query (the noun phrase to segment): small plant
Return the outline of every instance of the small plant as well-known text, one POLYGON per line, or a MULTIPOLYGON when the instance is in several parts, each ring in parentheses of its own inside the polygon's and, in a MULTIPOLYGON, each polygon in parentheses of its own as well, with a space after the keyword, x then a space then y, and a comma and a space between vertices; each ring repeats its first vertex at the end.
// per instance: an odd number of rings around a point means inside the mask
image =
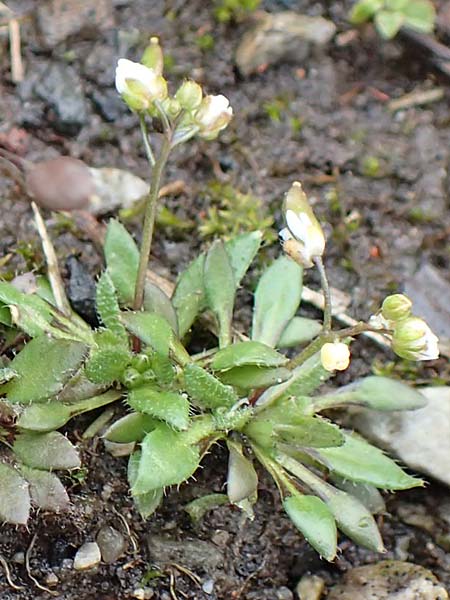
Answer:
POLYGON ((231 21, 238 21, 243 19, 247 15, 255 11, 259 6, 261 0, 215 0, 214 13, 216 20, 220 23, 227 23, 231 21))
POLYGON ((397 34, 402 26, 408 27, 423 33, 429 33, 433 30, 436 16, 434 6, 430 0, 359 0, 354 6, 350 14, 350 21, 357 26, 372 19, 378 32, 384 39, 391 39, 397 34))
MULTIPOLYGON (((77 449, 59 430, 73 417, 123 399, 127 413, 107 427, 103 435, 105 446, 116 455, 129 455, 128 474, 131 491, 140 514, 146 519, 158 508, 166 487, 186 482, 193 476, 206 452, 220 439, 228 444, 227 500, 251 514, 257 498, 258 476, 252 461, 256 459, 273 477, 288 515, 310 543, 328 561, 337 555, 337 528, 359 544, 380 552, 384 547, 370 508, 379 502, 378 488, 396 490, 422 485, 421 481, 404 472, 397 464, 353 432, 338 427, 321 413, 337 407, 356 404, 378 410, 408 410, 423 406, 423 395, 400 382, 383 377, 370 376, 332 392, 322 392, 319 387, 337 371, 349 367, 351 338, 365 331, 379 331, 388 338, 398 356, 413 360, 428 360, 438 356, 437 340, 423 320, 411 315, 411 303, 404 295, 389 296, 371 321, 340 330, 332 330, 332 303, 323 260, 326 239, 299 183, 294 183, 286 196, 283 211, 287 226, 280 234, 285 254, 268 266, 256 287, 251 330, 245 333, 232 327, 236 290, 261 245, 261 231, 247 232, 225 241, 216 240, 180 274, 171 298, 146 278, 158 193, 165 164, 172 150, 196 135, 210 140, 226 127, 233 113, 224 96, 205 96, 196 82, 184 82, 173 97, 162 74, 162 51, 154 39, 139 64, 120 59, 116 74, 117 90, 139 118, 152 174, 145 214, 141 249, 118 220, 110 220, 104 247, 106 266, 97 283, 96 300, 101 327, 93 331, 69 306, 54 263, 49 271, 50 285, 42 280, 34 293, 24 294, 7 282, 0 282, 1 322, 26 334, 31 339, 1 370, 0 440, 5 444, 0 465, 0 518, 10 523, 26 524, 32 505, 43 509, 64 510, 69 498, 55 471, 76 469, 81 465, 77 449), (303 270, 317 267, 324 295, 324 323, 299 316, 303 270), (216 335, 217 345, 191 356, 184 342, 193 322, 206 316, 204 323, 216 335), (161 150, 155 157, 147 129, 147 118, 159 121, 163 129, 161 150), (289 359, 282 349, 303 347, 289 359)), ((209 496, 190 510, 198 514, 221 499, 209 496)))

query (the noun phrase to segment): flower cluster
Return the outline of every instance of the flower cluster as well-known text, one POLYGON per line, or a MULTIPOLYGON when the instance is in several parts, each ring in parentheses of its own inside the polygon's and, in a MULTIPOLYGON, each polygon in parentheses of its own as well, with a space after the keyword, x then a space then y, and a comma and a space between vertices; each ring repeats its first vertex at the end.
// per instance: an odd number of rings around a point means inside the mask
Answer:
POLYGON ((398 356, 410 360, 419 361, 436 359, 439 355, 438 338, 424 320, 412 314, 412 302, 408 297, 402 294, 395 294, 389 296, 385 299, 379 312, 371 318, 370 324, 376 328, 388 330, 393 350, 398 356))
POLYGON ((228 100, 224 95, 203 95, 203 91, 200 85, 193 81, 185 81, 171 98, 169 94, 167 82, 163 76, 163 54, 157 38, 152 38, 139 64, 127 59, 120 59, 117 64, 115 81, 117 90, 132 111, 160 117, 174 125, 174 140, 175 144, 188 139, 195 135, 208 140, 216 138, 221 130, 225 129, 232 118, 233 112, 228 100))

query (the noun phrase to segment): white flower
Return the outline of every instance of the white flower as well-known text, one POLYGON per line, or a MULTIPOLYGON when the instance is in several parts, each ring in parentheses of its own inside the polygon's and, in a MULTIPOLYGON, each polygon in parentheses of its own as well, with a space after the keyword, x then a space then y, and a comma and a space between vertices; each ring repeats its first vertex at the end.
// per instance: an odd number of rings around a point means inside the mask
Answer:
POLYGON ((344 370, 349 366, 350 360, 350 351, 347 344, 340 342, 336 342, 332 343, 325 343, 322 347, 320 356, 322 365, 327 371, 344 370))
POLYGON ((199 136, 208 139, 212 139, 216 137, 220 131, 227 126, 233 115, 233 111, 228 99, 222 95, 209 95, 204 98, 195 114, 194 121, 200 127, 199 136))
POLYGON ((286 196, 284 206, 284 213, 287 226, 290 232, 295 239, 302 244, 301 251, 304 266, 309 268, 313 266, 313 258, 322 256, 325 248, 325 238, 322 229, 313 212, 299 182, 294 182, 286 196))
POLYGON ((164 100, 167 96, 167 84, 164 78, 152 69, 142 64, 131 61, 127 59, 119 59, 116 70, 115 82, 116 88, 132 110, 144 110, 150 108, 152 104, 155 100, 164 100))
POLYGON ((410 317, 397 322, 392 339, 392 350, 399 356, 406 359, 415 361, 430 360, 438 358, 439 354, 438 338, 431 330, 423 319, 416 317, 410 317))

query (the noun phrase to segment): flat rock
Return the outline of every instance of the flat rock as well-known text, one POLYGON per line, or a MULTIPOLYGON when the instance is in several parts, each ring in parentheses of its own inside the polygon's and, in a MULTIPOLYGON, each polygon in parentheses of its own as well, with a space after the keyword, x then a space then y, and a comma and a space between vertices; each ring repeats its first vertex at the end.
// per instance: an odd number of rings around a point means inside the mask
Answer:
POLYGON ((432 572, 421 566, 406 562, 386 560, 373 565, 369 565, 352 569, 345 574, 341 583, 333 587, 327 596, 327 600, 446 600, 449 596, 432 572))
POLYGON ((39 1, 36 13, 36 22, 43 44, 50 49, 63 41, 69 36, 82 33, 94 34, 101 30, 112 28, 114 24, 112 0, 52 0, 45 2, 39 1))
POLYGON ((49 117, 51 123, 56 130, 61 133, 75 136, 86 123, 88 114, 86 101, 83 90, 81 79, 75 70, 71 67, 65 64, 55 62, 50 64, 41 77, 36 83, 34 87, 34 92, 53 112, 49 117))
POLYGON ((200 570, 211 573, 220 565, 223 563, 224 557, 220 550, 212 543, 198 539, 194 540, 184 540, 178 541, 168 537, 150 535, 148 538, 148 546, 152 561, 160 565, 172 563, 177 563, 194 570, 200 570))
POLYGON ((73 566, 75 570, 85 570, 90 569, 96 566, 100 563, 101 559, 101 555, 99 545, 95 542, 85 542, 78 550, 75 556, 73 566))
POLYGON ((286 11, 278 13, 267 13, 262 11, 255 14, 256 26, 245 34, 236 52, 236 63, 242 75, 248 75, 277 62, 286 61, 300 63, 308 57, 313 48, 326 45, 335 34, 336 27, 332 22, 321 17, 312 17, 296 13, 292 11, 286 11))
POLYGON ((412 469, 430 476, 450 486, 450 386, 424 388, 420 390, 428 400, 427 406, 421 409, 411 411, 383 413, 377 411, 363 410, 353 415, 351 424, 366 437, 397 457, 412 469))

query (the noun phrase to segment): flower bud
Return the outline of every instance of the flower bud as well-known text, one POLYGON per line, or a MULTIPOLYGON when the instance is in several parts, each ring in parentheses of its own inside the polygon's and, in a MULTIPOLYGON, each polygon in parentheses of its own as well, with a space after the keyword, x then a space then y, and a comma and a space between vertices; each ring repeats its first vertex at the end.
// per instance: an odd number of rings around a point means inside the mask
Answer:
POLYGON ((397 321, 409 317, 411 313, 412 303, 408 297, 402 294, 394 294, 385 298, 382 305, 381 313, 384 319, 388 321, 397 321))
POLYGON ((280 243, 283 249, 284 253, 301 266, 308 266, 308 262, 305 258, 304 253, 304 245, 300 242, 293 238, 288 228, 286 227, 281 230, 278 235, 280 243))
POLYGON ((317 220, 300 183, 294 182, 287 194, 285 198, 283 210, 287 226, 290 232, 295 239, 302 244, 302 249, 301 253, 303 258, 304 266, 308 268, 313 266, 313 258, 322 256, 325 246, 325 238, 321 226, 317 220))
POLYGON ((131 61, 127 59, 119 59, 116 71, 116 76, 115 80, 116 88, 130 108, 137 111, 149 109, 155 100, 164 100, 167 96, 167 84, 164 78, 156 73, 153 69, 147 67, 142 64, 131 61))
POLYGON ((188 111, 191 111, 199 107, 202 101, 202 90, 201 86, 197 83, 193 81, 185 81, 178 89, 175 95, 176 100, 180 103, 181 107, 188 111))
POLYGON ((430 360, 436 359, 439 355, 438 338, 431 330, 423 319, 416 317, 409 317, 397 322, 394 331, 392 341, 392 348, 395 353, 402 358, 415 361, 430 360))
POLYGON ((231 119, 233 114, 232 108, 229 104, 228 99, 222 95, 209 95, 204 98, 194 116, 195 123, 199 126, 199 131, 198 135, 208 140, 214 139, 222 129, 226 127, 231 119))
POLYGON ((321 349, 321 361, 322 365, 327 371, 344 370, 349 366, 350 360, 350 351, 348 345, 342 342, 336 342, 332 343, 325 343, 321 349))
POLYGON ((162 75, 163 71, 164 61, 162 49, 159 43, 159 39, 156 37, 152 37, 149 44, 144 51, 141 59, 141 63, 145 66, 151 69, 158 75, 162 75))

